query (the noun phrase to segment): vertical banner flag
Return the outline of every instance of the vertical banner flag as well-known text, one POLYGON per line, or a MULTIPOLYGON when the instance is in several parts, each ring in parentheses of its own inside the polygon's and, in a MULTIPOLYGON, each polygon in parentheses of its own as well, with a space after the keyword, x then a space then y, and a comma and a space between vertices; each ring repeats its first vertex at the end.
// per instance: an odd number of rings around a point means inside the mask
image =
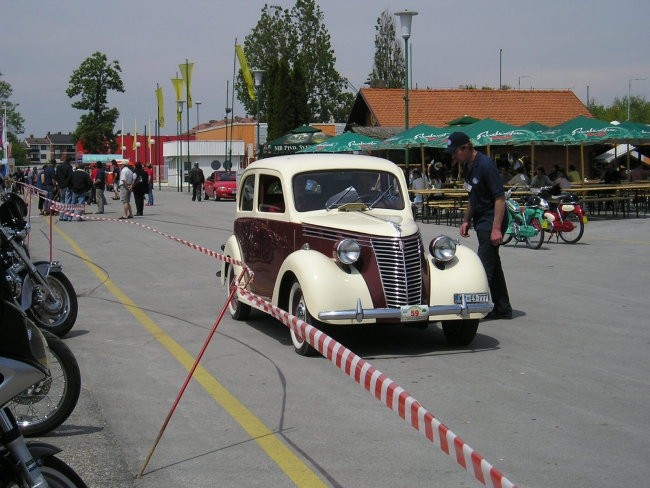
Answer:
POLYGON ((251 100, 255 100, 255 92, 253 79, 243 50, 242 46, 237 44, 235 46, 237 57, 239 61, 245 83, 247 87, 248 93, 251 100))
POLYGON ((157 102, 157 106, 158 126, 162 128, 164 125, 164 102, 162 88, 157 83, 156 94, 157 102))
POLYGON ((186 85, 187 95, 187 104, 188 108, 192 108, 191 83, 191 79, 194 63, 188 63, 186 59, 186 63, 179 64, 179 68, 182 76, 185 81, 186 85))
MULTIPOLYGON (((173 85, 175 91, 176 97, 177 102, 183 100, 183 89, 182 91, 184 81, 183 78, 172 78, 171 81, 173 85)), ((178 109, 178 107, 175 107, 176 115, 177 122, 180 122, 182 114, 178 109)))

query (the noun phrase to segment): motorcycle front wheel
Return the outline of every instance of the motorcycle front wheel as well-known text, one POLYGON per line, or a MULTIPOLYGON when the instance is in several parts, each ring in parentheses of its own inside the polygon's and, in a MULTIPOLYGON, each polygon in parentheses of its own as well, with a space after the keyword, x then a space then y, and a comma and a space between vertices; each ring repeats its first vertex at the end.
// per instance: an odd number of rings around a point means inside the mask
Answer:
POLYGON ((86 484, 76 472, 62 460, 54 456, 50 456, 40 460, 39 468, 50 488, 87 488, 86 484))
POLYGON ((560 231, 559 236, 563 241, 570 244, 574 244, 578 242, 583 235, 584 231, 584 225, 583 221, 577 214, 573 213, 569 213, 564 216, 565 225, 570 222, 573 227, 572 231, 560 231))
POLYGON ((79 367, 76 359, 69 347, 60 339, 47 331, 43 331, 48 347, 48 359, 50 374, 44 379, 25 390, 10 401, 8 405, 25 437, 41 436, 50 432, 63 423, 73 411, 79 398, 81 387, 81 379, 79 367))
MULTIPOLYGON (((28 313, 37 326, 44 330, 48 331, 59 337, 64 337, 74 325, 77 317, 78 309, 78 304, 75 290, 73 286, 66 276, 61 272, 50 272, 45 278, 52 289, 54 293, 54 297, 49 297, 45 299, 35 299, 32 306, 28 311, 28 313)), ((41 294, 43 291, 37 290, 35 293, 41 294)))

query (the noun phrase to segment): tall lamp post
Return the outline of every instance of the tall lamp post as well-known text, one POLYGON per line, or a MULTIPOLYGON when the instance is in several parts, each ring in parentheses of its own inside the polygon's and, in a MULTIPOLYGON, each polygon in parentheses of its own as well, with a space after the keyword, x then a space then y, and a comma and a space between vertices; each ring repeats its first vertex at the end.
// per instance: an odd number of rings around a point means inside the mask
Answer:
POLYGON ((518 76, 518 90, 522 89, 521 88, 521 79, 524 78, 530 78, 530 76, 528 75, 520 75, 522 76, 518 76))
POLYGON ((140 161, 139 160, 139 149, 141 146, 141 144, 138 140, 136 143, 136 162, 140 161))
POLYGON ((255 90, 256 88, 256 132, 257 142, 255 154, 255 160, 259 159, 260 149, 260 116, 259 118, 260 110, 260 89, 262 82, 264 70, 258 69, 254 69, 253 71, 255 90))
POLYGON ((644 78, 635 78, 633 79, 629 79, 628 82, 628 87, 627 108, 627 119, 629 122, 630 118, 630 107, 631 89, 631 85, 632 81, 643 81, 646 79, 644 78))
MULTIPOLYGON (((419 13, 415 11, 404 10, 404 11, 394 14, 399 17, 401 28, 401 35, 404 40, 405 50, 405 93, 404 97, 405 105, 405 130, 409 129, 409 86, 410 82, 409 75, 409 61, 408 42, 411 35, 411 30, 412 18, 419 13)), ((410 183, 409 166, 409 152, 408 147, 405 150, 405 161, 406 177, 407 183, 410 183)))
POLYGON ((182 129, 182 115, 184 104, 184 100, 177 100, 177 113, 178 111, 177 122, 178 135, 177 144, 177 153, 178 157, 177 162, 178 162, 177 171, 177 190, 182 192, 183 184, 183 172, 182 149, 182 143, 181 139, 182 129))
POLYGON ((198 130, 200 122, 200 114, 199 110, 200 106, 202 103, 201 101, 195 101, 197 112, 197 123, 196 130, 198 133, 198 130))

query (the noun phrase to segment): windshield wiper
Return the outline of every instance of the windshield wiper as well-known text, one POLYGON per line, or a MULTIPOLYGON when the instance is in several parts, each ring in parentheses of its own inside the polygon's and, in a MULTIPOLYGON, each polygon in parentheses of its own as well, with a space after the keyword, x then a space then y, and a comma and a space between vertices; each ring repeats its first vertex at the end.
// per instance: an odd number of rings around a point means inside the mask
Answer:
POLYGON ((385 197, 392 188, 392 185, 389 185, 387 189, 378 196, 368 207, 369 209, 373 209, 374 206, 385 197))
POLYGON ((347 195, 352 191, 356 191, 353 186, 349 186, 340 196, 340 197, 330 204, 326 206, 326 210, 330 210, 340 202, 347 195))

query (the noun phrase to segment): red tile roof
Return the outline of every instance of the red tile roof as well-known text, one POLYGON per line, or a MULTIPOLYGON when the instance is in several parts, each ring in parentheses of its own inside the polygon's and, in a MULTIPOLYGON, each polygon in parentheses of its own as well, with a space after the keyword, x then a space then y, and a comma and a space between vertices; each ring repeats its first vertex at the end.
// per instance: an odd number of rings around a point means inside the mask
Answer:
MULTIPOLYGON (((409 127, 422 123, 437 126, 445 126, 449 121, 467 115, 481 119, 486 117, 514 125, 521 125, 533 121, 549 126, 554 126, 580 115, 592 117, 586 107, 571 90, 427 90, 409 90, 409 127)), ((365 125, 376 125, 386 127, 404 127, 404 89, 362 88, 359 93, 371 115, 369 119, 375 123, 365 125)))

